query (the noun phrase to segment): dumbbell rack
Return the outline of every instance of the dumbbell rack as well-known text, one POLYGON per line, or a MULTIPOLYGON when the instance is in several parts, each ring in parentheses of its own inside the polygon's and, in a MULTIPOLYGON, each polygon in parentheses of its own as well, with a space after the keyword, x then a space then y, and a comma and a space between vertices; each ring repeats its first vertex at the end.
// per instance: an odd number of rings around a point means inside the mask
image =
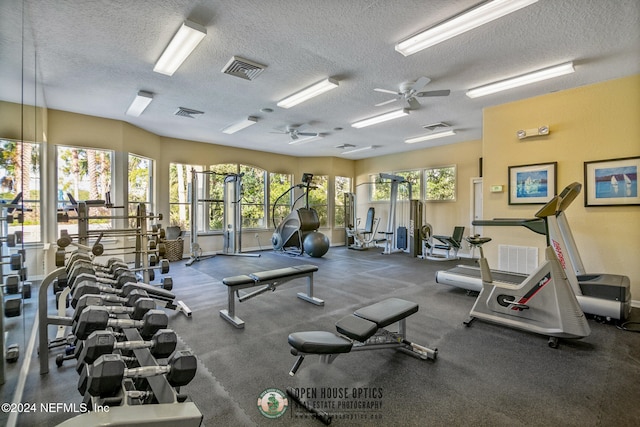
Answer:
MULTIPOLYGON (((146 404, 136 404, 135 400, 128 398, 125 381, 123 381, 122 389, 116 398, 93 398, 87 394, 83 398, 83 402, 90 407, 92 411, 74 417, 58 425, 69 427, 116 423, 126 419, 129 426, 146 423, 153 419, 154 425, 163 426, 181 425, 186 426, 200 426, 203 416, 194 403, 186 401, 169 383, 163 374, 146 378, 156 403, 146 404), (99 409, 109 407, 108 411, 103 412, 99 409)), ((66 273, 65 267, 61 267, 48 274, 43 280, 39 292, 39 343, 40 373, 45 374, 49 372, 48 362, 49 358, 48 345, 48 325, 72 326, 73 318, 59 315, 49 315, 46 310, 47 304, 47 290, 57 278, 63 277, 66 273)), ((148 348, 142 348, 132 350, 140 366, 160 366, 148 348)), ((126 328, 122 331, 128 341, 141 341, 142 337, 136 328, 126 328)), ((125 314, 118 317, 126 318, 125 314)))

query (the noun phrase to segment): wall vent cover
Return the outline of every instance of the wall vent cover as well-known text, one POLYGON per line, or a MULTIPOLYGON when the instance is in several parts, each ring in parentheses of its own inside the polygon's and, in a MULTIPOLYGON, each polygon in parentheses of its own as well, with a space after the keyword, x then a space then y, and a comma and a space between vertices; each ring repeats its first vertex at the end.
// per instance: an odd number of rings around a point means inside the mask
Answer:
POLYGON ((204 112, 197 110, 192 109, 183 107, 178 107, 178 109, 174 114, 177 116, 179 116, 191 118, 195 118, 194 114, 195 115, 199 115, 204 114, 204 112))
POLYGON ((261 74, 266 66, 234 55, 221 71, 226 74, 227 74, 248 80, 253 80, 261 74))

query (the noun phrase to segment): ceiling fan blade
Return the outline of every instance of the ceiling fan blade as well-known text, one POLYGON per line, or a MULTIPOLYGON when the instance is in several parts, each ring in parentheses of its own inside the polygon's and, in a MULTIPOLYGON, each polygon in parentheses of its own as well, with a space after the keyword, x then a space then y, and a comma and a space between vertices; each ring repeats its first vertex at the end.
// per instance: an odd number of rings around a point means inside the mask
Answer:
POLYGON ((422 106, 421 105, 414 97, 411 97, 407 99, 407 101, 411 109, 418 109, 422 106))
POLYGON ((417 92, 421 91, 421 90, 432 80, 428 78, 423 76, 424 77, 421 77, 412 85, 411 90, 417 92))
POLYGON ((318 133, 311 133, 307 132, 307 133, 302 132, 298 132, 297 135, 300 136, 318 136, 318 133))
POLYGON ((449 96, 450 92, 450 90, 436 90, 434 91, 419 92, 414 95, 414 96, 421 97, 430 97, 445 96, 449 96))
POLYGON ((385 93, 387 93, 395 95, 402 95, 399 92, 385 89, 378 88, 374 88, 374 91, 385 93))
POLYGON ((378 106, 382 106, 388 104, 392 102, 394 102, 398 99, 390 99, 392 100, 388 100, 374 105, 377 107, 378 106))

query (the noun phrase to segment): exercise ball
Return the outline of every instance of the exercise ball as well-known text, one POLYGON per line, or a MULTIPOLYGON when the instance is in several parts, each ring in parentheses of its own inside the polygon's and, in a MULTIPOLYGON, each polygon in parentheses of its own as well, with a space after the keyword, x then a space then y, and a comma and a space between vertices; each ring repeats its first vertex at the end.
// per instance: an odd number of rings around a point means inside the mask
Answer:
POLYGON ((329 249, 330 243, 328 237, 322 233, 318 232, 311 232, 304 237, 303 246, 304 250, 309 256, 314 257, 321 257, 326 254, 329 249))

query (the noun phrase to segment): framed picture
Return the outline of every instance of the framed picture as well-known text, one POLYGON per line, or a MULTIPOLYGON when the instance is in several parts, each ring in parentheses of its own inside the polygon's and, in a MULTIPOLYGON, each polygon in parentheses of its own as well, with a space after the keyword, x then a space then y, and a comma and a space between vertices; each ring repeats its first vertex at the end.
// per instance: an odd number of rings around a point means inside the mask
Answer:
POLYGON ((509 166, 509 205, 526 204, 543 204, 547 202, 556 195, 557 189, 556 181, 557 161, 550 163, 545 163, 528 165, 514 166, 509 166))
POLYGON ((584 206, 617 206, 640 205, 640 198, 638 192, 638 171, 640 168, 640 157, 624 158, 584 162, 585 201, 584 206))

